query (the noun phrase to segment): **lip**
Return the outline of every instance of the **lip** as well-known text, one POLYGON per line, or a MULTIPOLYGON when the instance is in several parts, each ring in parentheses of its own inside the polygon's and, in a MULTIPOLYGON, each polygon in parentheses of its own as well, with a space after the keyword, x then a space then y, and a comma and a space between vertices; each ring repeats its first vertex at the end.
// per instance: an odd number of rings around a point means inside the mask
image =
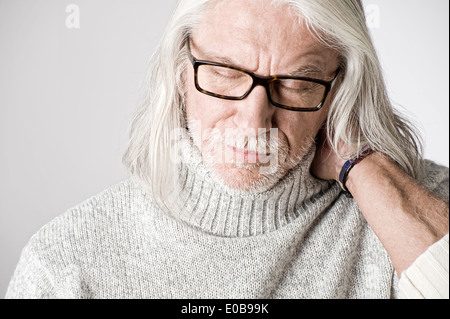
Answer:
POLYGON ((245 150, 247 149, 242 149, 231 146, 226 146, 231 150, 232 150, 235 155, 237 155, 237 158, 242 159, 246 162, 250 162, 257 163, 270 157, 270 154, 266 153, 262 153, 253 151, 245 150))

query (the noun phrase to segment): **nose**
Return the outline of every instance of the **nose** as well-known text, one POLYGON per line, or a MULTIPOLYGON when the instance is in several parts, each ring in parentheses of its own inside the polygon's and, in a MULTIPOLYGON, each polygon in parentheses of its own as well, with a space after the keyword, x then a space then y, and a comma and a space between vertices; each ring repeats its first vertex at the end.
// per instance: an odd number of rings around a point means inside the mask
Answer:
POLYGON ((236 126, 241 129, 264 129, 267 131, 272 128, 273 118, 276 109, 270 102, 266 90, 263 86, 256 86, 247 98, 241 101, 237 101, 236 105, 237 109, 234 119, 236 126))

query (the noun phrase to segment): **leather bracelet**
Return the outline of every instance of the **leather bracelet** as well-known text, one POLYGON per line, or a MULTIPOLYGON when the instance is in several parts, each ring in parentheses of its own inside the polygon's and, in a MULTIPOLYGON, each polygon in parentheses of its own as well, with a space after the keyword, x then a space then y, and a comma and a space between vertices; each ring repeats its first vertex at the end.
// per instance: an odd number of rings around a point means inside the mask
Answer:
POLYGON ((350 198, 352 198, 353 197, 350 192, 346 186, 347 179, 350 172, 356 165, 375 152, 372 148, 368 147, 366 147, 362 152, 359 157, 352 159, 348 160, 343 166, 340 173, 339 177, 339 181, 340 185, 343 190, 345 195, 350 198))

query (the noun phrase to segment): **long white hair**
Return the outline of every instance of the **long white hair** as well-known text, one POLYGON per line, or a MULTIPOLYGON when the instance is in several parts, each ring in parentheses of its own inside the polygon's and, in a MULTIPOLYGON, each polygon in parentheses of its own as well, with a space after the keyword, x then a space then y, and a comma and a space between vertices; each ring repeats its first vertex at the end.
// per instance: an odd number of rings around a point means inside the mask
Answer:
MULTIPOLYGON (((323 45, 335 49, 340 53, 342 68, 327 120, 327 130, 330 143, 336 151, 340 140, 355 145, 357 154, 367 145, 389 157, 411 176, 418 179, 422 170, 422 148, 418 134, 408 122, 394 110, 388 96, 379 60, 375 51, 366 22, 363 5, 360 0, 253 0, 289 4, 307 26, 311 32, 323 45)), ((163 205, 169 194, 173 191, 176 169, 170 158, 173 133, 177 128, 186 127, 184 112, 183 76, 186 66, 186 45, 187 41, 204 16, 218 0, 179 0, 163 37, 149 64, 147 77, 143 84, 143 99, 132 123, 129 146, 123 160, 132 177, 150 188, 155 199, 163 205)), ((340 154, 348 157, 356 154, 340 154)))

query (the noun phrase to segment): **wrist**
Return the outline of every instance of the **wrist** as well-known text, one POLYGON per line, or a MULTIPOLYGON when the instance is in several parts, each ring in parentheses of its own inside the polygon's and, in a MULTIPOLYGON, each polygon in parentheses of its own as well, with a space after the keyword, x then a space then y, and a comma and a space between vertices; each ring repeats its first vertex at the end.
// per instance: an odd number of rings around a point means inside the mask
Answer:
POLYGON ((374 152, 365 158, 364 160, 354 167, 348 175, 346 183, 346 187, 353 196, 357 193, 359 187, 367 187, 367 182, 369 182, 372 176, 376 176, 380 177, 383 176, 389 180, 389 174, 392 174, 394 172, 389 173, 390 162, 384 155, 380 153, 374 152))
POLYGON ((350 177, 351 173, 355 167, 361 164, 365 160, 375 153, 375 151, 369 147, 365 147, 361 153, 358 157, 351 159, 345 162, 340 170, 338 177, 338 181, 345 194, 349 197, 352 197, 352 193, 347 184, 351 185, 350 184, 350 177))

